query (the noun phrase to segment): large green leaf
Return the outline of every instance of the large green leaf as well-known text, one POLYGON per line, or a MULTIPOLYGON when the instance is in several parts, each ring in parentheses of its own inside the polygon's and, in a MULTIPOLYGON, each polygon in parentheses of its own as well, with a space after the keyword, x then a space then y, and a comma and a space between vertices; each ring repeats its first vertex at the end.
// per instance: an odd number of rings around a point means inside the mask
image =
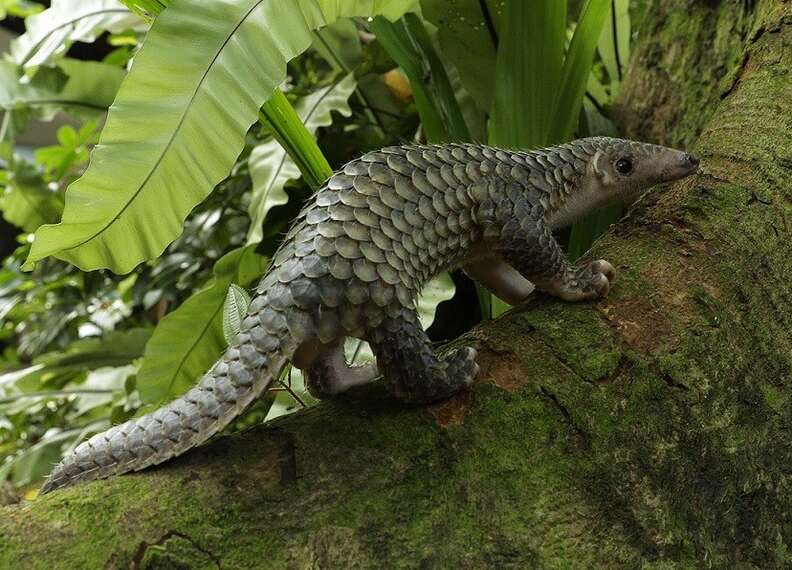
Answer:
POLYGON ((462 84, 475 101, 481 111, 489 113, 492 106, 493 87, 495 83, 495 67, 504 2, 497 0, 421 0, 421 6, 424 17, 438 28, 438 40, 443 54, 458 70, 462 84))
MULTIPOLYGON (((289 200, 283 188, 287 181, 300 177, 300 170, 291 157, 287 153, 283 145, 276 140, 272 139, 255 147, 252 151, 249 160, 249 166, 253 185, 251 203, 249 208, 251 223, 248 235, 248 243, 256 243, 262 239, 262 225, 268 213, 273 207, 284 204, 289 200)), ((352 114, 347 101, 357 85, 353 75, 349 74, 340 81, 320 89, 298 101, 293 108, 311 135, 320 127, 330 125, 332 121, 331 111, 335 111, 345 116, 352 114)))
POLYGON ((158 404, 184 392, 196 383, 218 358, 227 345, 223 333, 223 309, 229 286, 233 283, 244 287, 260 276, 264 268, 264 258, 256 254, 251 245, 230 252, 217 261, 214 268, 214 276, 208 285, 194 294, 175 310, 164 317, 158 324, 146 347, 142 364, 138 374, 138 389, 143 403, 158 404))
POLYGON ((125 75, 124 69, 106 64, 68 59, 59 60, 57 67, 42 67, 34 78, 22 80, 18 75, 17 66, 7 61, 0 61, 0 108, 8 110, 30 108, 38 110, 41 118, 50 118, 55 112, 63 109, 83 115, 95 115, 106 110, 111 105, 125 75))
POLYGON ((118 273, 128 272, 140 262, 157 257, 180 232, 184 218, 226 176, 243 147, 246 132, 257 118, 259 108, 285 78, 285 62, 307 49, 313 40, 311 31, 344 16, 400 16, 413 0, 300 0, 285 2, 278 0, 184 0, 171 5, 156 18, 115 101, 86 173, 68 189, 62 223, 38 229, 27 264, 53 254, 86 270, 107 267, 118 273))
POLYGON ((536 0, 529 2, 507 2, 501 20, 502 24, 495 73, 496 77, 490 128, 490 143, 500 146, 523 148, 534 148, 546 144, 553 110, 559 94, 567 18, 566 0, 536 0))
POLYGON ((92 42, 104 31, 118 32, 141 26, 142 20, 116 0, 53 0, 50 8, 25 20, 26 32, 11 43, 11 55, 14 62, 29 67, 39 66, 64 53, 73 42, 92 42))

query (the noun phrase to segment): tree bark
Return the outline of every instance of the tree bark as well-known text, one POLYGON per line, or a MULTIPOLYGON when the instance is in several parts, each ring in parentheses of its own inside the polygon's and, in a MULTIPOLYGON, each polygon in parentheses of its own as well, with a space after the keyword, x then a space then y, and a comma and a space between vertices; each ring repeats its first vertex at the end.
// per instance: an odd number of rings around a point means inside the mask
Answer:
POLYGON ((792 438, 792 250, 792 2, 781 0, 657 0, 647 5, 618 108, 627 134, 695 150, 703 159, 702 173, 645 199, 594 248, 593 256, 610 259, 621 273, 609 299, 595 304, 568 304, 545 298, 480 327, 459 341, 478 346, 483 375, 473 391, 431 408, 407 407, 388 401, 375 386, 236 436, 225 437, 154 470, 71 488, 0 512, 0 567, 65 568, 562 568, 789 567, 792 563, 792 438))

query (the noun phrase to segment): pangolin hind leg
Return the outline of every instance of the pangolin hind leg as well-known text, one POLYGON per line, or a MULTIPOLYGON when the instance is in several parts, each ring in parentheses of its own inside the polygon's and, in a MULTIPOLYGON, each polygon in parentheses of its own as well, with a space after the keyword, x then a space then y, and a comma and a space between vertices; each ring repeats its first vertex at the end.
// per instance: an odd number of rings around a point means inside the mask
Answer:
POLYGON ((414 310, 403 309, 399 312, 390 316, 376 329, 369 332, 367 338, 377 359, 377 365, 382 372, 389 388, 399 400, 414 403, 428 403, 443 400, 470 385, 480 370, 475 362, 476 350, 470 347, 462 347, 444 358, 437 357, 428 337, 422 327, 414 310))
POLYGON ((321 399, 344 392, 353 387, 367 384, 373 381, 379 374, 376 364, 372 362, 359 366, 352 366, 347 363, 344 351, 344 339, 342 338, 330 344, 322 345, 310 364, 304 370, 307 388, 313 396, 321 399))

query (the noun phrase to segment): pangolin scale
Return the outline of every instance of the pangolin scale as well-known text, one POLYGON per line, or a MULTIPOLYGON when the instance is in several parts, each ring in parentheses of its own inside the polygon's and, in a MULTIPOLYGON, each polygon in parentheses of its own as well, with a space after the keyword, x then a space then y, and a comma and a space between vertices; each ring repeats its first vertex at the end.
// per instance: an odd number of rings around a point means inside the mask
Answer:
POLYGON ((551 232, 608 201, 633 199, 643 189, 695 173, 699 159, 666 147, 596 136, 541 150, 515 151, 470 144, 389 147, 369 153, 345 165, 312 196, 295 221, 258 286, 240 331, 222 357, 190 391, 158 410, 109 429, 81 444, 55 467, 42 488, 42 493, 80 482, 135 471, 165 461, 207 440, 240 414, 272 384, 289 361, 305 371, 310 390, 319 396, 338 393, 382 374, 396 396, 408 401, 427 402, 443 399, 470 384, 478 371, 473 348, 462 348, 444 359, 437 357, 418 321, 414 301, 423 284, 437 273, 459 266, 502 299, 516 305, 536 287, 570 302, 604 296, 614 275, 613 267, 602 259, 576 267, 569 263, 551 232), (347 366, 343 354, 344 337, 362 338, 370 343, 378 364, 355 368, 347 366))

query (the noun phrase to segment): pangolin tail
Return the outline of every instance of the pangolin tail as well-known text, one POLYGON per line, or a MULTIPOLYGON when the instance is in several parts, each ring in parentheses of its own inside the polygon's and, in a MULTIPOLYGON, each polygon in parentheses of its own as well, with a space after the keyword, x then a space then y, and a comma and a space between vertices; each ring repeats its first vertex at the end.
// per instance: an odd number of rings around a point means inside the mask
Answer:
POLYGON ((40 490, 41 494, 78 483, 140 470, 177 456, 202 443, 221 430, 244 411, 278 376, 292 355, 294 344, 279 313, 270 307, 265 294, 255 298, 249 314, 245 319, 240 332, 221 358, 204 376, 197 385, 185 394, 153 412, 126 422, 94 436, 77 447, 57 464, 40 490))

